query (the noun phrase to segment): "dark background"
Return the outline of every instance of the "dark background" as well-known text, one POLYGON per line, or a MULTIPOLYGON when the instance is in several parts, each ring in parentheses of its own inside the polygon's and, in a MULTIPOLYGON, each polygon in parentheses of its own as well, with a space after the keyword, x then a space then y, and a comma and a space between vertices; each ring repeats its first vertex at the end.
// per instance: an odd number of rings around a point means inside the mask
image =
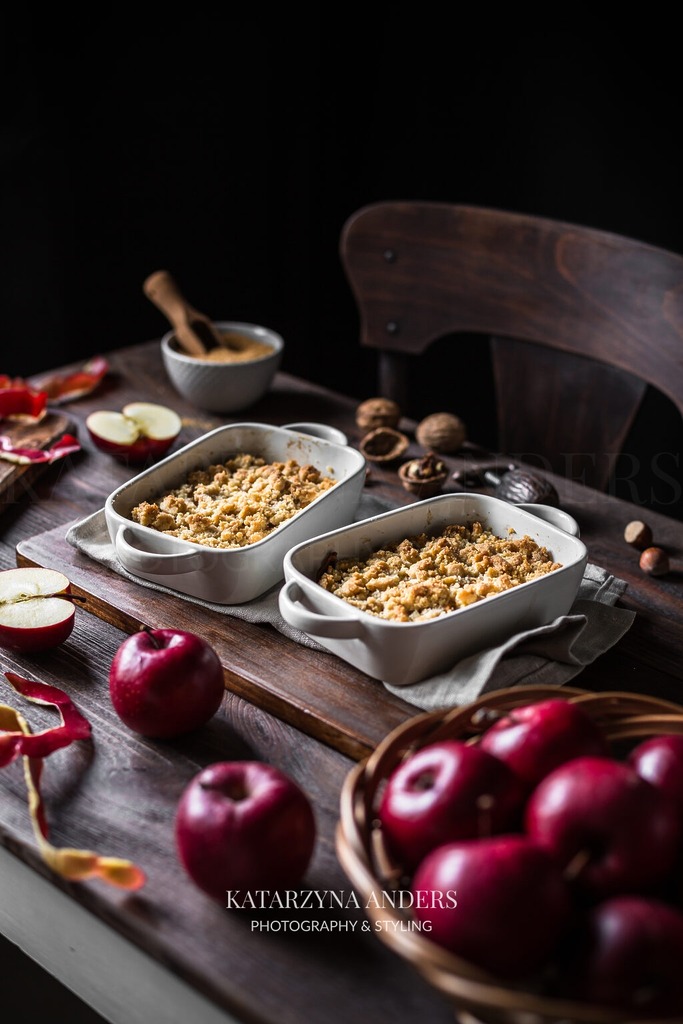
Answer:
MULTIPOLYGON (((605 26, 559 8, 556 27, 504 17, 488 8, 480 19, 444 4, 437 19, 427 6, 398 13, 395 5, 292 13, 290 8, 260 15, 222 11, 219 19, 179 7, 177 23, 165 7, 148 17, 83 8, 78 18, 25 8, 4 14, 0 40, 0 372, 25 375, 159 336, 167 325, 140 289, 145 276, 162 266, 172 271, 193 304, 216 318, 258 321, 279 330, 288 342, 283 368, 363 398, 375 393, 374 358, 358 348, 355 309, 337 257, 338 238, 345 219, 359 206, 381 199, 421 199, 485 205, 536 214, 613 231, 682 253, 680 34, 649 9, 605 26)), ((438 346, 423 359, 412 415, 447 409, 461 413, 477 438, 492 443, 486 351, 473 352, 467 374, 438 346)), ((681 452, 681 419, 668 403, 650 394, 631 441, 632 452, 681 452)), ((17 1021, 46 1005, 71 1021, 96 1019, 45 978, 16 1002, 17 1021)), ((644 474, 643 502, 680 516, 680 502, 652 491, 644 474)), ((10 976, 21 979, 22 957, 2 944, 10 976)))
MULTIPOLYGON (((181 18, 126 20, 116 13, 89 12, 78 24, 29 14, 2 35, 5 83, 0 144, 0 346, 0 372, 25 375, 162 335, 167 321, 142 293, 142 282, 153 269, 168 268, 194 306, 216 318, 262 322, 280 331, 288 342, 283 368, 364 399, 376 392, 374 356, 358 347, 356 311, 338 257, 338 238, 346 218, 361 205, 381 199, 423 199, 493 206, 602 228, 683 253, 680 141, 680 60, 676 35, 666 24, 621 21, 608 27, 574 19, 555 28, 485 12, 479 18, 446 6, 442 19, 389 6, 356 15, 222 12, 219 19, 183 9, 181 18)), ((473 346, 465 373, 449 346, 435 345, 419 364, 412 416, 449 408, 463 416, 476 440, 495 446, 487 349, 473 346)), ((650 395, 629 447, 645 463, 650 451, 681 452, 681 418, 668 401, 650 395)), ((646 479, 639 493, 643 501, 678 514, 678 505, 646 479)))

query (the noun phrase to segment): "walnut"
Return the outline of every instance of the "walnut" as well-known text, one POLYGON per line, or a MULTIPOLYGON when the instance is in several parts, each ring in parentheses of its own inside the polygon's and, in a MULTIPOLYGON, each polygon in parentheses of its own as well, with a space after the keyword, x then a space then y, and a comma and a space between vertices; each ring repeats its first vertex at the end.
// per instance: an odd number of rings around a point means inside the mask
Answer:
POLYGON ((399 469, 398 474, 404 488, 414 494, 419 498, 431 497, 440 491, 447 476, 448 470, 444 462, 440 460, 434 452, 429 452, 423 457, 410 460, 402 465, 399 469))
POLYGON ((409 445, 409 440, 407 436, 394 428, 386 427, 378 427, 365 435, 360 442, 360 451, 369 461, 378 462, 390 462, 402 457, 409 445))
POLYGON ((429 450, 446 454, 459 451, 467 436, 466 428, 462 420, 456 415, 446 412, 432 414, 423 419, 418 425, 416 431, 416 439, 421 446, 429 450))
POLYGON ((397 403, 390 399, 375 397, 366 400, 357 407, 356 414, 356 423, 360 429, 367 432, 382 426, 393 428, 397 427, 401 417, 401 411, 397 403))

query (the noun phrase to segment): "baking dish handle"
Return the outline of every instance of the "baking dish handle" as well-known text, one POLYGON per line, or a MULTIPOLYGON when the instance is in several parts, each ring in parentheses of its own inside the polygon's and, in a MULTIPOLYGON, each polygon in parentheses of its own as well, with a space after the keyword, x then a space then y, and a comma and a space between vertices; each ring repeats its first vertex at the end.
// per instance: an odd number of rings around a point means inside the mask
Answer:
POLYGON ((580 535, 580 529, 576 520, 570 515, 564 511, 555 507, 542 504, 532 503, 520 503, 516 507, 520 508, 555 526, 569 534, 578 538, 580 535))
POLYGON ((324 615, 313 612, 304 607, 299 600, 301 596, 301 589, 295 580, 288 580, 282 587, 279 594, 279 605, 281 613, 288 623, 303 632, 314 636, 344 639, 352 638, 360 636, 362 629, 358 617, 324 615))
POLYGON ((116 534, 115 545, 116 555, 123 566, 132 573, 137 574, 169 575, 178 574, 184 574, 199 570, 204 566, 204 553, 189 549, 178 554, 172 553, 167 554, 145 551, 132 545, 126 538, 127 528, 123 525, 116 534))

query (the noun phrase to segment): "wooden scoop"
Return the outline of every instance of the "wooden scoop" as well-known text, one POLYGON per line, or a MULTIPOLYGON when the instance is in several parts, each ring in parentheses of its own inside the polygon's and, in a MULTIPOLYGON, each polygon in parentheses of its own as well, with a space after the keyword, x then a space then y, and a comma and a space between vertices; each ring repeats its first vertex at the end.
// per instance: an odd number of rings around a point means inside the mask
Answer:
POLYGON ((187 302, 171 274, 164 270, 159 270, 147 277, 143 284, 143 290, 145 294, 169 320, 178 343, 188 355, 204 355, 210 350, 217 347, 232 347, 229 342, 218 333, 209 317, 199 312, 187 302))

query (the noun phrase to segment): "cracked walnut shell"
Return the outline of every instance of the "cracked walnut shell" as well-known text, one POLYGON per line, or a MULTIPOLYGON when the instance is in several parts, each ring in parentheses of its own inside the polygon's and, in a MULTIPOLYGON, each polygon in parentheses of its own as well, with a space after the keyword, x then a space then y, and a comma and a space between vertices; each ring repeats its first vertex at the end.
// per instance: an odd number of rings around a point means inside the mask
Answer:
POLYGON ((459 451, 467 436, 465 424, 457 415, 446 412, 432 414, 421 420, 416 429, 416 439, 421 446, 429 450, 447 454, 459 451))
POLYGON ((401 432, 393 428, 387 427, 378 427, 365 435, 362 439, 359 446, 361 452, 369 462, 390 462, 402 457, 409 445, 409 438, 401 432))

